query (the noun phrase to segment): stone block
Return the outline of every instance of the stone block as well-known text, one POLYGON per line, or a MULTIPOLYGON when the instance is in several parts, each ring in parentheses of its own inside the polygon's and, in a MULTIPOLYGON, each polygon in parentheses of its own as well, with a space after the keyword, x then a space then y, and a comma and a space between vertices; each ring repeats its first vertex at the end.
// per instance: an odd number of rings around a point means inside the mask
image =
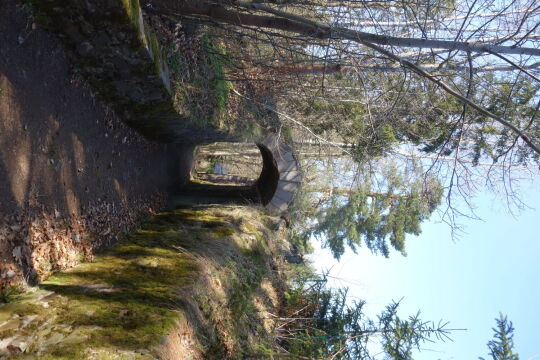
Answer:
POLYGON ((292 171, 280 173, 280 180, 284 181, 293 182, 297 182, 297 183, 301 182, 301 175, 300 171, 296 170, 292 170, 292 171))
POLYGON ((275 193, 273 199, 277 198, 288 204, 292 201, 295 192, 291 190, 281 189, 280 190, 279 186, 275 193))
POLYGON ((278 165, 278 170, 280 173, 281 174, 282 173, 294 171, 298 169, 298 165, 296 161, 284 161, 276 159, 277 167, 278 165))
POLYGON ((278 183, 277 190, 291 191, 294 193, 296 190, 299 184, 292 182, 279 181, 278 183))
POLYGON ((275 160, 278 161, 278 160, 283 161, 287 161, 285 162, 295 161, 294 157, 291 151, 279 151, 279 150, 273 152, 275 160))
POLYGON ((288 204, 278 199, 273 199, 266 207, 267 209, 276 214, 278 214, 282 213, 286 211, 288 207, 288 204))

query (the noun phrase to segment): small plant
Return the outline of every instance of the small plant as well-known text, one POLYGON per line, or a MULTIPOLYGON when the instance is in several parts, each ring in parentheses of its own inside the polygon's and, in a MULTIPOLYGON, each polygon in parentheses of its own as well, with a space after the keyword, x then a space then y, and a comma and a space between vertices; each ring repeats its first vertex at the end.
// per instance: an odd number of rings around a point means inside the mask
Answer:
POLYGON ((53 21, 52 20, 49 16, 42 12, 38 10, 36 4, 36 0, 23 0, 23 3, 31 8, 32 10, 35 22, 36 23, 44 26, 49 24, 53 21))
POLYGON ((224 79, 225 75, 224 65, 228 62, 227 50, 223 44, 213 44, 210 40, 208 36, 203 37, 203 42, 208 56, 209 64, 212 70, 213 74, 212 86, 214 91, 214 99, 217 112, 225 110, 228 100, 229 93, 233 85, 228 81, 224 79))
POLYGON ((180 80, 181 76, 180 74, 184 73, 187 66, 184 60, 176 53, 171 49, 169 51, 166 47, 163 51, 167 53, 167 65, 168 67, 171 71, 175 80, 180 80))
POLYGON ((52 21, 52 20, 49 16, 42 12, 35 12, 34 17, 37 24, 44 26, 49 25, 52 21))
POLYGON ((24 292, 23 286, 19 285, 9 285, 0 290, 0 303, 9 303, 15 300, 18 296, 24 292))

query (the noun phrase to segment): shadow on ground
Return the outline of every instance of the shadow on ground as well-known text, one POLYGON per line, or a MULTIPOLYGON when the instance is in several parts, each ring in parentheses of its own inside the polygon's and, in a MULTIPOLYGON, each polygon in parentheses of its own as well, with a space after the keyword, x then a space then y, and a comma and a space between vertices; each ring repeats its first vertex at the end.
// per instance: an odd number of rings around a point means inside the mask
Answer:
MULTIPOLYGON (((168 191, 172 185, 188 181, 193 146, 155 144, 149 142, 123 124, 107 106, 100 102, 77 75, 71 69, 63 48, 58 39, 34 24, 29 8, 20 1, 2 0, 0 4, 0 227, 24 228, 23 219, 33 220, 48 214, 69 224, 71 220, 88 213, 98 201, 117 210, 125 219, 130 211, 142 211, 145 201, 158 193, 168 191)), ((0 244, 0 257, 12 259, 12 250, 18 246, 24 249, 24 233, 7 243, 5 239, 0 244)), ((13 263, 22 267, 21 260, 13 263)))

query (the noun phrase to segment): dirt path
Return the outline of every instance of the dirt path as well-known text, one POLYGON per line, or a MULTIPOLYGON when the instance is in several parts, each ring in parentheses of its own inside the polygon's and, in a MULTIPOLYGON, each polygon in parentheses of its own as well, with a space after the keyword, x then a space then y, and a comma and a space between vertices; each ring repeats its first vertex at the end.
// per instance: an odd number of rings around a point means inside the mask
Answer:
POLYGON ((1 0, 0 5, 0 257, 0 286, 23 272, 27 278, 46 274, 56 268, 68 267, 84 257, 89 257, 94 249, 115 239, 120 231, 125 230, 154 207, 163 205, 164 193, 171 185, 187 181, 191 160, 192 149, 187 146, 160 145, 150 143, 120 122, 111 110, 97 99, 80 78, 73 73, 60 41, 34 24, 29 8, 14 0, 1 0))

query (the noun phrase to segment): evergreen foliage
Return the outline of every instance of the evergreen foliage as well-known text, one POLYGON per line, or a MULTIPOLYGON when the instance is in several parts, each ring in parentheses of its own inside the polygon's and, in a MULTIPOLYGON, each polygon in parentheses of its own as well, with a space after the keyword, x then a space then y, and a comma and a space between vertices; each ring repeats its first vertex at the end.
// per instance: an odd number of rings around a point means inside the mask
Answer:
POLYGON ((312 232, 317 237, 329 248, 337 259, 344 253, 346 244, 354 251, 363 242, 373 252, 389 257, 390 246, 406 256, 405 243, 405 234, 412 234, 417 235, 421 233, 420 224, 429 218, 441 201, 443 189, 439 182, 432 176, 422 177, 422 168, 417 163, 410 167, 400 168, 397 163, 383 162, 381 171, 382 180, 368 173, 359 184, 358 188, 350 191, 346 194, 340 193, 331 194, 328 204, 318 214, 318 220, 312 232))
POLYGON ((287 332, 291 336, 282 336, 282 344, 290 354, 312 359, 377 359, 378 355, 373 352, 380 352, 387 359, 411 359, 414 350, 420 350, 421 344, 435 340, 445 341, 449 339, 449 332, 446 328, 447 323, 435 323, 422 320, 419 313, 404 319, 398 316, 399 302, 393 302, 387 306, 375 320, 368 317, 364 311, 365 301, 351 301, 347 297, 347 289, 328 290, 325 278, 313 277, 311 279, 302 281, 287 294, 287 304, 289 311, 294 317, 288 317, 287 332))
MULTIPOLYGON (((487 345, 489 350, 489 354, 492 360, 519 360, 519 355, 513 352, 514 343, 513 342, 513 335, 514 329, 511 321, 508 321, 507 316, 500 313, 498 318, 495 319, 497 327, 493 328, 494 334, 494 339, 489 341, 487 345)), ((484 360, 481 356, 479 359, 484 360)))

